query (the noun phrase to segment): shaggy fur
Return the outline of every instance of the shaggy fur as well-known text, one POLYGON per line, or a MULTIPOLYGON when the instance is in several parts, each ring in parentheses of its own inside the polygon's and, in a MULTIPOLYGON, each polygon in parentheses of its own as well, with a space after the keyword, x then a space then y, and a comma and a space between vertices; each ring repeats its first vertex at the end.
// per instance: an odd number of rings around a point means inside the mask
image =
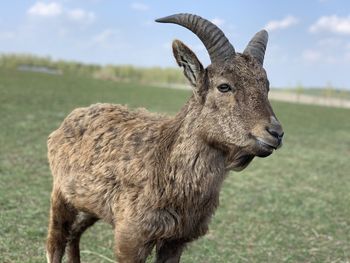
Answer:
POLYGON ((60 127, 48 137, 48 156, 53 176, 53 189, 51 199, 51 208, 47 248, 49 262, 60 262, 66 250, 68 262, 80 262, 79 253, 79 239, 83 232, 100 218, 113 225, 115 233, 115 252, 119 263, 143 263, 156 245, 156 262, 179 262, 182 251, 187 243, 198 238, 207 232, 210 219, 218 205, 220 187, 229 170, 240 170, 247 166, 254 156, 268 156, 280 143, 268 129, 272 127, 277 133, 282 134, 282 128, 275 117, 267 98, 268 83, 265 71, 259 63, 251 56, 238 54, 226 63, 219 65, 213 64, 204 69, 192 51, 181 42, 176 40, 173 45, 175 58, 194 87, 193 95, 176 116, 170 117, 152 114, 142 109, 131 111, 124 106, 108 104, 96 104, 86 108, 75 109, 64 121, 60 127), (218 88, 224 82, 232 87, 231 91, 223 93, 218 88))

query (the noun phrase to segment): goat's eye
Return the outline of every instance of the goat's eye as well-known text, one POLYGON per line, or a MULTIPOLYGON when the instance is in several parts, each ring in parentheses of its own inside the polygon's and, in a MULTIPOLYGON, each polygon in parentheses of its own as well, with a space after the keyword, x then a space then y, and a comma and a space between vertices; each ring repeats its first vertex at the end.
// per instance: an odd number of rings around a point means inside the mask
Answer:
POLYGON ((233 90, 231 86, 227 84, 222 84, 217 87, 220 92, 225 93, 233 90))

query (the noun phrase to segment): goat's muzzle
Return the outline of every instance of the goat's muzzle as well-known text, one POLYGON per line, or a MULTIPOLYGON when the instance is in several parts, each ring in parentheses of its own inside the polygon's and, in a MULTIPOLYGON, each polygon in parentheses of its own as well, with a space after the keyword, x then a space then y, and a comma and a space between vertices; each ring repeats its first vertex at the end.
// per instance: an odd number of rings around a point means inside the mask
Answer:
POLYGON ((272 154, 273 150, 276 150, 282 146, 282 139, 284 135, 284 133, 282 127, 278 122, 274 122, 265 127, 265 131, 264 132, 254 136, 255 138, 255 142, 254 151, 256 156, 261 157, 266 157, 272 154))

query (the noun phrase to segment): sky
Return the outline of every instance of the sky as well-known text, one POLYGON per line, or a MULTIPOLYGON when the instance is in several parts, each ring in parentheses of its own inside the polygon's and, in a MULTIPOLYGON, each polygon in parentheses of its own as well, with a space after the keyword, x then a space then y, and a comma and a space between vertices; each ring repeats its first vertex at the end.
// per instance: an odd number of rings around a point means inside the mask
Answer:
POLYGON ((173 39, 179 39, 191 47, 205 66, 211 63, 203 45, 195 35, 188 30, 177 25, 155 23, 153 19, 177 13, 194 13, 211 21, 221 28, 234 46, 237 52, 242 52, 253 35, 264 27, 269 33, 269 41, 265 57, 264 67, 267 71, 272 87, 293 87, 301 85, 306 87, 329 86, 350 89, 350 0, 231 0, 202 1, 198 0, 155 1, 69 0, 12 0, 2 2, 0 6, 0 53, 28 53, 44 56, 49 56, 54 59, 62 59, 101 64, 129 64, 141 66, 177 67, 170 48, 173 39))

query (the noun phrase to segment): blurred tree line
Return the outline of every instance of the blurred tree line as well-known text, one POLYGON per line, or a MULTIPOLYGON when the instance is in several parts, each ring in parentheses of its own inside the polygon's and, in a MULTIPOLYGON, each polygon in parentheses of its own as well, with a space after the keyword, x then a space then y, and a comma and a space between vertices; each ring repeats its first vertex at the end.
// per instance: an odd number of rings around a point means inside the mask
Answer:
POLYGON ((53 60, 49 57, 42 57, 29 54, 0 54, 0 67, 16 70, 30 69, 43 68, 52 71, 56 71, 62 74, 75 74, 102 79, 118 81, 133 82, 156 83, 185 84, 186 82, 180 70, 175 68, 150 67, 150 68, 137 67, 129 65, 109 65, 103 66, 96 64, 87 64, 73 61, 57 60, 53 60))

